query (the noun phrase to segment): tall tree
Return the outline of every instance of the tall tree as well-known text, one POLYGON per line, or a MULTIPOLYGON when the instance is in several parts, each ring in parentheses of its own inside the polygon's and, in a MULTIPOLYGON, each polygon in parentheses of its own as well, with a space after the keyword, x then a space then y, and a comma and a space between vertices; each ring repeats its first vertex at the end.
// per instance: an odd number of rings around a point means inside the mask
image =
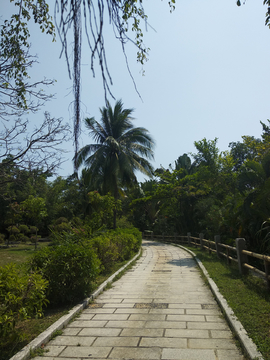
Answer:
MULTIPOLYGON (((118 200, 122 187, 129 187, 137 183, 135 171, 143 172, 146 176, 151 176, 153 172, 153 168, 148 159, 153 159, 153 152, 154 142, 148 131, 142 127, 135 128, 132 123, 133 118, 131 116, 133 109, 124 109, 122 101, 120 100, 116 102, 114 110, 107 101, 107 106, 100 109, 101 115, 101 122, 96 121, 94 117, 85 119, 85 125, 90 132, 90 136, 94 139, 96 143, 87 145, 80 150, 76 159, 75 157, 75 166, 78 167, 85 165, 90 176, 91 184, 97 187, 98 182, 100 185, 100 189, 103 194, 110 192, 118 200)), ((114 213, 114 228, 116 225, 116 210, 114 213)))
POLYGON ((208 166, 211 171, 216 171, 218 167, 218 158, 219 160, 218 153, 219 151, 217 147, 217 137, 213 140, 206 140, 206 138, 203 138, 203 139, 199 141, 195 141, 194 144, 198 152, 195 154, 193 154, 194 160, 194 164, 199 167, 204 166, 208 166))

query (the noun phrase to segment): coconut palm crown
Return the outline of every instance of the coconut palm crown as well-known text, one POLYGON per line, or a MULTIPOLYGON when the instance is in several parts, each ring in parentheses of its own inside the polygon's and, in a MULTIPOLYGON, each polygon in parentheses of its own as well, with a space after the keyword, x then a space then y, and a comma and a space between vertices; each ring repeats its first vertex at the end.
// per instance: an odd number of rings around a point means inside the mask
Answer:
POLYGON ((108 102, 107 106, 100 109, 101 114, 101 118, 100 122, 96 121, 94 117, 85 119, 86 128, 90 130, 90 135, 96 143, 84 146, 79 152, 74 166, 78 168, 84 165, 89 177, 89 183, 103 194, 110 192, 117 199, 122 188, 134 185, 137 181, 134 171, 139 171, 148 176, 152 176, 153 172, 153 168, 148 159, 154 159, 153 150, 154 142, 148 131, 142 127, 135 128, 132 122, 134 120, 131 116, 133 109, 123 109, 123 102, 120 100, 116 102, 114 110, 108 102))

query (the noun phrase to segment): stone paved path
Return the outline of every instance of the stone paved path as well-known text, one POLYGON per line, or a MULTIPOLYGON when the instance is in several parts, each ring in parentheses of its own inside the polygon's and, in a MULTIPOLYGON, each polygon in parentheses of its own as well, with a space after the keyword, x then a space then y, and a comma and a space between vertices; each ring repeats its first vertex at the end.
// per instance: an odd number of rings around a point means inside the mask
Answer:
POLYGON ((142 257, 137 261, 136 265, 119 280, 112 284, 112 288, 103 293, 77 318, 64 329, 63 334, 46 344, 44 356, 35 360, 55 360, 106 359, 116 360, 125 359, 133 360, 137 359, 208 360, 237 360, 244 359, 234 342, 232 334, 221 313, 211 292, 202 279, 195 262, 188 253, 179 248, 149 241, 143 243, 144 252, 142 257))

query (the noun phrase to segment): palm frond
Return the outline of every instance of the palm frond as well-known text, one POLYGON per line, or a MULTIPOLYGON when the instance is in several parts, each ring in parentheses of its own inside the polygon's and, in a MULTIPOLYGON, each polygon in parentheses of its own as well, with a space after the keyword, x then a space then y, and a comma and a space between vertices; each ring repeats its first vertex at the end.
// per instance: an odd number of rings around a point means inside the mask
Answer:
POLYGON ((106 107, 100 108, 101 118, 100 122, 96 121, 94 117, 85 119, 85 123, 88 130, 90 130, 90 135, 96 143, 85 146, 79 152, 77 161, 79 166, 84 164, 91 183, 101 183, 100 187, 104 193, 110 192, 117 198, 121 187, 136 185, 137 180, 135 175, 135 171, 139 171, 148 176, 152 176, 153 172, 153 168, 148 159, 154 159, 154 142, 147 129, 140 127, 134 128, 132 114, 134 109, 124 109, 122 101, 118 100, 113 109, 108 101, 106 107))

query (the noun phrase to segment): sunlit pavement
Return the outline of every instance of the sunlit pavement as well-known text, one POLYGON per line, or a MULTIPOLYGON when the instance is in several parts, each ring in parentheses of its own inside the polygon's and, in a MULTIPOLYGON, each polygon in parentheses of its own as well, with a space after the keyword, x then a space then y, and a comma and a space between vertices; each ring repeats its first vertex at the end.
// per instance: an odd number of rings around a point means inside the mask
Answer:
POLYGON ((231 332, 210 290, 203 280, 196 264, 190 254, 180 248, 145 240, 143 244, 143 254, 134 267, 130 270, 119 280, 113 283, 111 288, 103 293, 91 304, 72 322, 63 330, 63 334, 58 336, 46 345, 44 356, 35 358, 36 360, 107 359, 129 359, 218 360, 239 360, 244 358, 236 345, 231 332))

